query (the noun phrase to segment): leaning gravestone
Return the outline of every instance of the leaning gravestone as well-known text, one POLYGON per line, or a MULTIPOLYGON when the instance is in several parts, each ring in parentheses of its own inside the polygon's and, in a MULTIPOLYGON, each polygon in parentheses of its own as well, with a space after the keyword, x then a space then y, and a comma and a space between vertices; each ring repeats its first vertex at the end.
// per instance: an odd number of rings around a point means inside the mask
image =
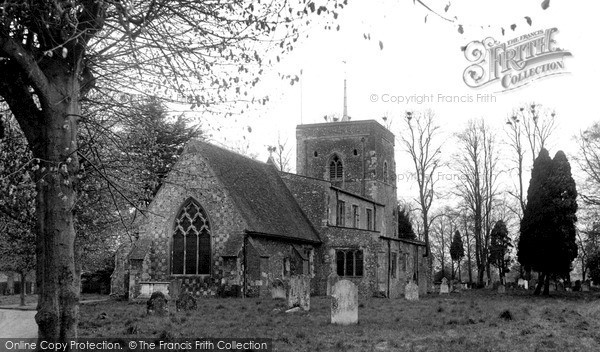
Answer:
POLYGON ((285 286, 282 280, 278 279, 277 279, 273 281, 271 289, 271 295, 273 299, 286 299, 286 291, 285 286))
POLYGON ((331 316, 331 324, 348 325, 357 324, 358 320, 358 290, 355 284, 348 280, 340 280, 332 287, 331 316))
POLYGON ((197 308, 197 303, 196 299, 193 295, 188 292, 182 292, 179 296, 176 301, 176 307, 177 311, 187 311, 196 310, 197 308))
POLYGON ((448 280, 444 277, 441 282, 440 289, 440 294, 447 294, 449 293, 449 289, 447 281, 448 280))
POLYGON ((499 286, 498 284, 497 292, 500 294, 504 294, 506 293, 506 289, 504 285, 500 284, 499 286))
POLYGON ((147 314, 164 315, 168 313, 168 302, 164 294, 159 291, 153 292, 147 303, 147 314))
POLYGON ((339 280, 339 276, 334 272, 327 277, 327 293, 326 291, 327 296, 331 296, 333 287, 339 280))
POLYGON ((419 289, 418 285, 411 280, 412 281, 409 281, 405 287, 405 299, 410 301, 414 301, 419 300, 419 289))
POLYGON ((288 288, 286 294, 287 300, 287 304, 288 308, 300 307, 302 310, 306 311, 310 310, 310 277, 303 275, 299 275, 290 277, 288 288))

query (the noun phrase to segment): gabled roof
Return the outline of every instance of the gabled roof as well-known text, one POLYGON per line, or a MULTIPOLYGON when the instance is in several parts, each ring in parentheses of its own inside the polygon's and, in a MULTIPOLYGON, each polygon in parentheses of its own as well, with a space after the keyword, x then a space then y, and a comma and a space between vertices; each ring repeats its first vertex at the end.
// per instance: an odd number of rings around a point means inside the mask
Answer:
POLYGON ((246 232, 274 237, 280 237, 304 242, 317 243, 321 242, 318 234, 281 178, 275 167, 249 158, 205 142, 195 140, 188 143, 187 153, 198 153, 207 160, 216 177, 220 180, 233 200, 235 205, 247 224, 246 232))

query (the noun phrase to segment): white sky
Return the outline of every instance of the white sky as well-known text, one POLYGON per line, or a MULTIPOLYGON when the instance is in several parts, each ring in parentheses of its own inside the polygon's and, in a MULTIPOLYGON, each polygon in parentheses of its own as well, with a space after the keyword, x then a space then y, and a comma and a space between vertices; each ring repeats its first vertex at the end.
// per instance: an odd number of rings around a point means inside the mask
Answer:
MULTIPOLYGON (((279 133, 293 150, 291 163, 295 166, 295 128, 302 118, 303 123, 323 122, 323 115, 342 112, 344 70, 348 81, 348 111, 353 120, 372 119, 380 120, 383 115, 402 118, 406 111, 420 111, 430 108, 434 110, 447 138, 444 155, 454 154, 452 134, 461 130, 469 119, 482 117, 490 124, 497 127, 500 134, 507 117, 515 107, 534 101, 556 111, 559 125, 550 152, 552 156, 560 148, 570 155, 576 150, 572 137, 599 118, 596 92, 600 77, 597 60, 600 53, 596 23, 600 4, 590 0, 572 2, 552 0, 547 10, 541 10, 541 0, 509 0, 501 1, 475 0, 453 1, 446 16, 459 18, 455 23, 444 21, 411 0, 354 0, 344 9, 339 17, 340 31, 324 31, 320 25, 310 29, 310 37, 302 42, 276 66, 270 69, 255 92, 256 96, 269 95, 271 101, 264 107, 257 107, 243 116, 220 121, 221 131, 213 132, 214 140, 230 147, 248 145, 250 153, 257 154, 260 161, 268 157, 266 145, 274 144, 279 133), (463 72, 469 64, 460 48, 474 40, 481 40, 490 36, 501 42, 538 30, 557 27, 559 31, 554 37, 558 46, 574 54, 564 60, 568 74, 548 77, 507 93, 495 93, 502 88, 497 83, 482 89, 473 89, 465 85, 462 78, 463 72), (494 93, 496 101, 487 103, 467 103, 397 104, 380 102, 383 94, 398 96, 439 94, 455 96, 469 95, 475 97, 479 94, 494 93), (298 74, 303 69, 301 83, 293 86, 277 77, 277 73, 298 74), (524 16, 532 17, 532 27, 526 23, 524 16), (375 93, 380 99, 375 103, 369 99, 375 93), (458 23, 464 26, 464 34, 458 33, 458 23), (371 41, 363 39, 364 33, 370 34, 371 41), (515 32, 509 28, 514 22, 517 26, 515 32), (505 36, 501 36, 501 26, 506 30, 505 36), (379 40, 383 41, 383 51, 379 47, 379 40), (248 134, 247 126, 252 126, 252 132, 248 134)), ((409 162, 396 142, 397 174, 412 172, 409 162)), ((414 185, 398 183, 400 197, 414 198, 414 185)), ((428 0, 424 2, 443 13, 446 1, 428 0)), ((394 124, 391 129, 398 137, 400 124, 394 124)))

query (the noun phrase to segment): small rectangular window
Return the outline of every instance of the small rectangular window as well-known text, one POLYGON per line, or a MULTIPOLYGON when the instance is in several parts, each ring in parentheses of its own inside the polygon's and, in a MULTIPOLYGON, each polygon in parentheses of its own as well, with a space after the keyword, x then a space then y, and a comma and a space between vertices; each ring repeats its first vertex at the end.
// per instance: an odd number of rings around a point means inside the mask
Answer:
POLYGON ((372 209, 366 209, 367 225, 367 230, 373 230, 373 222, 372 209))
POLYGON ((345 202, 343 201, 338 200, 337 205, 336 225, 339 226, 345 226, 345 202))
POLYGON ((359 207, 356 205, 352 205, 353 215, 353 226, 354 228, 358 228, 359 226, 359 207))
POLYGON ((363 254, 362 250, 354 249, 341 249, 336 251, 336 271, 338 276, 358 277, 363 276, 363 254))

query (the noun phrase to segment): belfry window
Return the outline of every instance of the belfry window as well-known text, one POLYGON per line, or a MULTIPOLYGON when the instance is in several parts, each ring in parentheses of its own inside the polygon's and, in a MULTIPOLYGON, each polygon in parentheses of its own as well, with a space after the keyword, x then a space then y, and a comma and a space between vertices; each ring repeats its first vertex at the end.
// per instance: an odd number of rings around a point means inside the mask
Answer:
POLYGON ((211 247, 210 224, 204 209, 195 201, 191 199, 184 204, 175 221, 172 243, 172 274, 181 275, 191 275, 210 274, 211 258, 211 247))
POLYGON ((337 154, 335 154, 332 158, 330 163, 329 166, 329 172, 330 180, 339 180, 343 179, 343 167, 341 159, 339 158, 337 154))

